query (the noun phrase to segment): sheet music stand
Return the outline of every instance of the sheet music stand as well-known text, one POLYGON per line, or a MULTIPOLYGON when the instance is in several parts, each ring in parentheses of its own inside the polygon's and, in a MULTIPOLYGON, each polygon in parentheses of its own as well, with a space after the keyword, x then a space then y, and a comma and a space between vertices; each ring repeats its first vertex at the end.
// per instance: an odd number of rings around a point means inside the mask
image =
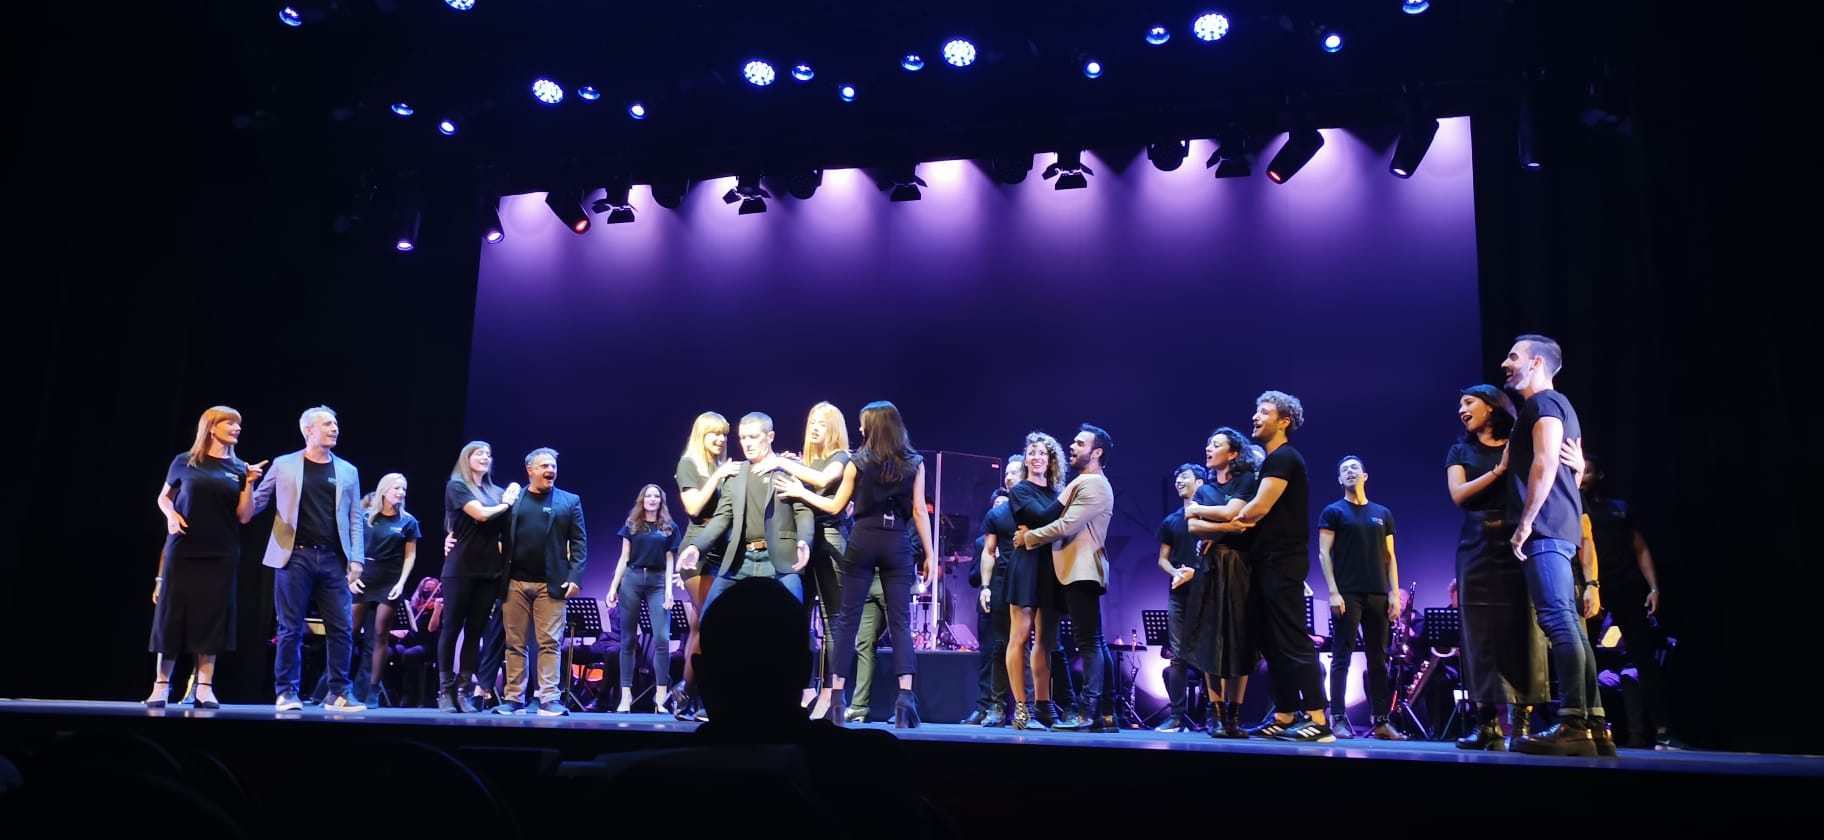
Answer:
MULTIPOLYGON (((1159 648, 1162 658, 1168 660, 1176 659, 1177 651, 1170 646, 1169 610, 1141 610, 1142 628, 1146 645, 1159 648)), ((1141 720, 1140 728, 1150 727, 1159 713, 1169 713, 1170 708, 1169 704, 1153 715, 1141 720)), ((1187 688, 1194 697, 1202 690, 1201 679, 1188 682, 1187 688)), ((1187 715, 1192 721, 1192 731, 1204 731, 1203 727, 1195 722, 1194 715, 1187 715)), ((1187 699, 1187 706, 1198 706, 1196 699, 1187 699)), ((1132 679, 1130 682, 1129 691, 1130 705, 1134 688, 1132 679)), ((1137 661, 1134 669, 1137 677, 1137 661)))
MULTIPOLYGON (((1419 694, 1432 676, 1438 672, 1443 660, 1457 654, 1461 637, 1461 609, 1449 607, 1435 607, 1424 609, 1424 639, 1431 652, 1425 663, 1426 672, 1420 675, 1411 694, 1419 694), (1440 655, 1448 649, 1450 655, 1440 655)), ((1448 737, 1453 731, 1459 716, 1466 720, 1473 720, 1473 704, 1467 699, 1453 700, 1452 712, 1440 730, 1439 737, 1448 737)), ((1410 697, 1401 699, 1400 708, 1416 726, 1419 721, 1408 704, 1410 697)), ((1419 731, 1430 739, 1421 724, 1419 731)))
POLYGON ((565 639, 561 642, 562 660, 560 668, 565 677, 566 687, 561 700, 575 711, 582 711, 585 707, 574 691, 576 680, 573 674, 573 649, 578 642, 587 638, 600 638, 603 634, 602 619, 599 601, 592 597, 573 597, 565 600, 565 639))
POLYGON ((1435 607, 1424 609, 1424 622, 1425 638, 1429 646, 1441 649, 1460 648, 1461 620, 1461 613, 1458 608, 1444 607, 1435 607))

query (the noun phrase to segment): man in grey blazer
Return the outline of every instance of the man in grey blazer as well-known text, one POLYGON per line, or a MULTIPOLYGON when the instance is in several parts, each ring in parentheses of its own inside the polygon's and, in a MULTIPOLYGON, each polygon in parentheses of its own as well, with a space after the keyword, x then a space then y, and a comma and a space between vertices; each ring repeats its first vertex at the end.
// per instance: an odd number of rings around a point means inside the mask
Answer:
POLYGON ((503 547, 508 569, 499 616, 505 639, 504 657, 506 674, 501 703, 493 709, 496 714, 534 713, 541 716, 564 716, 569 712, 561 701, 559 644, 566 620, 566 599, 578 591, 587 558, 586 530, 579 496, 555 487, 558 452, 543 446, 526 455, 527 485, 506 514, 509 518, 503 547), (536 661, 537 697, 526 698, 528 659, 536 661), (536 654, 528 654, 528 634, 536 647, 536 654))
POLYGON ((360 711, 366 708, 349 693, 349 671, 352 648, 351 586, 359 580, 365 551, 364 520, 359 509, 360 483, 355 465, 332 454, 340 433, 335 411, 322 405, 305 410, 299 421, 306 448, 275 458, 254 492, 249 520, 276 500, 276 512, 262 564, 274 569, 274 600, 278 629, 274 669, 277 712, 301 710, 299 691, 302 641, 306 630, 306 609, 313 599, 325 629, 329 696, 324 707, 336 711, 360 711))
POLYGON ((809 564, 809 537, 814 534, 814 514, 809 506, 778 496, 774 478, 785 474, 772 467, 774 431, 771 417, 754 411, 741 418, 737 431, 747 464, 734 475, 722 481, 718 508, 693 543, 685 547, 678 559, 679 569, 692 570, 702 554, 726 537, 728 543, 725 558, 702 608, 706 612, 710 603, 736 581, 749 577, 777 577, 801 602, 804 598, 801 571, 809 564))

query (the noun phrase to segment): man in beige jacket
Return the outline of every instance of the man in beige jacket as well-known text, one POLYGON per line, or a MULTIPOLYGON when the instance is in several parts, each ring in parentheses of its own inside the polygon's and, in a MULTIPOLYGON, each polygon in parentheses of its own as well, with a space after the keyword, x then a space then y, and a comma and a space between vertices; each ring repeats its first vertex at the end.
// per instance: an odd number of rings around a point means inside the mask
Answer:
POLYGON ((1020 532, 1016 539, 1028 549, 1056 541, 1052 554, 1058 580, 1063 584, 1066 609, 1071 618, 1073 640, 1083 661, 1084 691, 1079 695, 1080 713, 1086 724, 1081 732, 1117 732, 1111 699, 1105 696, 1105 667, 1109 659, 1101 626, 1100 598, 1107 592, 1110 571, 1104 544, 1114 507, 1113 490, 1103 471, 1113 443, 1105 429, 1085 423, 1070 445, 1071 469, 1079 474, 1065 488, 1061 498, 1066 509, 1058 520, 1039 528, 1020 532))

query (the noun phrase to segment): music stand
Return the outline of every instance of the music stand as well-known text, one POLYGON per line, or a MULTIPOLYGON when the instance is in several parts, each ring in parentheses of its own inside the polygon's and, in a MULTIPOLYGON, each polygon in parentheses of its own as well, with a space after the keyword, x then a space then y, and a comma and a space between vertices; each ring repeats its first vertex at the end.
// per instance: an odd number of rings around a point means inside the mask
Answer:
POLYGON ((1458 608, 1443 607, 1424 609, 1425 620, 1424 625, 1425 635, 1428 645, 1439 648, 1460 648, 1461 620, 1461 613, 1458 608))
MULTIPOLYGON (((1432 740, 1433 736, 1425 728, 1410 705, 1411 700, 1421 694, 1433 675, 1438 673, 1443 660, 1457 654, 1461 633, 1461 612, 1457 607, 1425 608, 1424 631, 1425 642, 1431 652, 1420 666, 1420 672, 1396 704, 1396 711, 1401 712, 1425 740, 1432 740), (1448 648, 1449 654, 1439 652, 1448 648)), ((1468 700, 1454 700, 1454 691, 1452 712, 1439 732, 1439 737, 1448 737, 1459 715, 1471 720, 1471 714, 1465 711, 1468 700)))
POLYGON ((573 674, 573 648, 578 640, 584 638, 599 638, 603 633, 600 604, 593 596, 565 599, 565 639, 561 642, 562 660, 560 668, 565 677, 565 688, 561 701, 576 711, 584 711, 584 705, 574 692, 576 680, 573 674))

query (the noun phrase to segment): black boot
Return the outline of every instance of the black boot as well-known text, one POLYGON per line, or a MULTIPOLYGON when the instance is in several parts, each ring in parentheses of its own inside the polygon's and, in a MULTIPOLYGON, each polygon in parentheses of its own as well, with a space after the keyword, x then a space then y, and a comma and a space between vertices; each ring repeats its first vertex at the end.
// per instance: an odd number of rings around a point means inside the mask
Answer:
POLYGON ((1035 730, 1044 731, 1048 728, 1032 716, 1031 704, 1024 702, 1016 702, 1015 711, 1011 723, 1013 728, 1017 730, 1035 730))
POLYGON ((1520 739, 1530 735, 1532 706, 1509 704, 1508 711, 1509 737, 1505 744, 1508 751, 1516 751, 1516 745, 1520 739))
POLYGON ((1618 756, 1617 748, 1605 717, 1590 717, 1589 724, 1597 757, 1614 758, 1618 756))
POLYGON ((1080 713, 1077 706, 1076 698, 1067 696, 1062 706, 1053 705, 1053 711, 1057 717, 1057 722, 1053 728, 1062 731, 1073 731, 1083 728, 1085 719, 1080 713))
POLYGON ((1335 737, 1339 739, 1353 739, 1357 737, 1349 723, 1345 714, 1340 711, 1333 710, 1328 713, 1329 724, 1335 737))
POLYGON ((458 688, 457 676, 448 672, 440 673, 437 701, 438 711, 444 713, 458 713, 462 711, 460 700, 461 693, 458 688))
POLYGON ((1241 703, 1223 703, 1224 712, 1223 719, 1223 737, 1227 739, 1248 739, 1250 735, 1240 722, 1241 703))
POLYGON ((918 712, 916 695, 911 689, 903 689, 899 692, 895 705, 895 728, 917 728, 921 723, 918 712))
POLYGON ((1468 750, 1504 751, 1508 748, 1502 739, 1494 705, 1478 704, 1476 710, 1478 719, 1476 727, 1463 737, 1455 741, 1457 748, 1468 750))
POLYGON ((1061 728, 1058 723, 1059 713, 1058 707, 1049 700, 1040 700, 1034 702, 1031 707, 1031 713, 1034 721, 1047 730, 1061 728))

